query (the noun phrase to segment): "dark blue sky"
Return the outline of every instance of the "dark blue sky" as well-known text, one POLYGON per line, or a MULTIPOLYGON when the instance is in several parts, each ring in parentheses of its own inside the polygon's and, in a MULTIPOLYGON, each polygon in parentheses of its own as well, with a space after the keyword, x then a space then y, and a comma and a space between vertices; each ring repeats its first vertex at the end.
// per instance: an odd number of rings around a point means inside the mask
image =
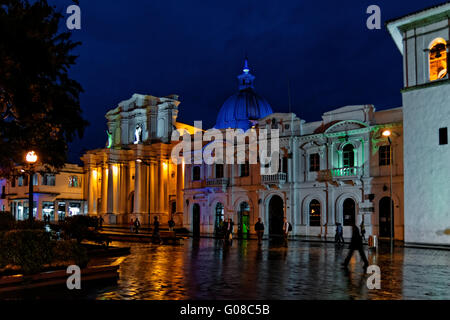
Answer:
MULTIPOLYGON (((390 0, 318 1, 295 0, 291 1, 259 0, 255 1, 141 0, 81 0, 82 30, 73 31, 74 39, 83 43, 76 51, 79 56, 77 63, 71 70, 71 76, 81 83, 85 91, 81 98, 85 118, 91 123, 83 139, 71 144, 69 158, 70 162, 78 162, 83 150, 104 147, 106 139, 106 126, 105 113, 136 93, 164 96, 174 93, 178 94, 181 100, 179 121, 192 124, 194 120, 203 120, 205 127, 211 127, 223 102, 237 91, 237 75, 241 73, 244 55, 248 54, 251 71, 256 77, 256 91, 270 102, 275 112, 288 112, 287 78, 291 82, 292 109, 299 117, 308 121, 320 120, 322 113, 341 106, 355 104, 374 104, 378 110, 401 106, 402 62, 400 53, 384 27, 385 21, 446 1, 440 0, 419 0, 397 1, 390 0), (373 4, 380 6, 383 26, 381 30, 366 29, 367 7, 373 4)), ((72 2, 68 0, 54 1, 62 11, 72 2)))

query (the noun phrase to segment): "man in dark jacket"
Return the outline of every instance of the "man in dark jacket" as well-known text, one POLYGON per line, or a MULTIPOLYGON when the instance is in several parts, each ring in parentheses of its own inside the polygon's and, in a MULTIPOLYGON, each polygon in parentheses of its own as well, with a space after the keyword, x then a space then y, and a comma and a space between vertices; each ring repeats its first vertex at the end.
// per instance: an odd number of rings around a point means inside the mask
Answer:
POLYGON ((360 256, 364 263, 364 269, 368 268, 369 263, 366 257, 363 247, 363 242, 358 227, 355 225, 353 225, 352 230, 352 235, 351 242, 349 248, 349 252, 343 264, 344 267, 347 267, 352 256, 355 250, 359 251, 360 256))
POLYGON ((366 269, 369 265, 369 261, 367 261, 366 255, 364 252, 363 244, 361 235, 357 226, 354 225, 352 231, 352 241, 351 239, 350 244, 349 251, 347 257, 342 265, 347 268, 349 262, 352 257, 355 250, 358 250, 359 254, 361 258, 364 262, 364 269, 366 269))
POLYGON ((255 230, 257 234, 258 242, 258 244, 261 244, 262 239, 264 231, 264 225, 261 221, 261 218, 258 218, 258 222, 255 225, 255 230))

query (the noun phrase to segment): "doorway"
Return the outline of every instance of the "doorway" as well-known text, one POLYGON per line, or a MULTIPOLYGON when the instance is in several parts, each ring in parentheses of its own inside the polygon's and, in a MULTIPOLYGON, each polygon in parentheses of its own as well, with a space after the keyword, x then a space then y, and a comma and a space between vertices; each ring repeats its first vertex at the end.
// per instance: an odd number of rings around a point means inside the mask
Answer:
POLYGON ((284 206, 283 200, 280 196, 274 195, 271 199, 269 203, 269 234, 272 235, 282 235, 283 233, 284 206))
POLYGON ((249 232, 250 218, 249 220, 250 207, 248 203, 244 202, 240 204, 239 215, 239 231, 238 229, 239 236, 245 239, 247 238, 249 232))
MULTIPOLYGON (((390 205, 391 203, 393 223, 394 223, 394 205, 393 201, 391 201, 390 197, 384 197, 380 200, 379 205, 379 237, 391 237, 391 221, 390 217, 391 215, 390 209, 390 205)), ((394 233, 392 236, 396 233, 392 232, 394 233)))
POLYGON ((198 238, 200 235, 200 205, 198 204, 194 204, 193 207, 193 237, 198 238))
POLYGON ((355 217, 356 205, 354 200, 350 198, 349 198, 344 201, 343 206, 343 222, 344 226, 351 226, 355 225, 356 219, 355 221, 355 217))

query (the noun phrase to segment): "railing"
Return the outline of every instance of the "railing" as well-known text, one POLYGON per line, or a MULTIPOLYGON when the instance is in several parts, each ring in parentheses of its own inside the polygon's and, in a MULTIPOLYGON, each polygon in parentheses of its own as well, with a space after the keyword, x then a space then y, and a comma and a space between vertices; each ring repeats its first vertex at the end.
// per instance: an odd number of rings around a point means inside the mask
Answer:
POLYGON ((281 184, 286 183, 287 179, 287 174, 285 173, 276 173, 278 174, 268 175, 262 175, 262 183, 265 184, 281 184))
POLYGON ((361 167, 348 167, 344 168, 336 168, 328 170, 323 170, 319 171, 318 178, 319 181, 344 178, 359 177, 363 176, 363 168, 361 167))
POLYGON ((206 181, 206 185, 209 186, 228 186, 229 182, 229 179, 227 178, 215 178, 213 179, 207 179, 206 181))

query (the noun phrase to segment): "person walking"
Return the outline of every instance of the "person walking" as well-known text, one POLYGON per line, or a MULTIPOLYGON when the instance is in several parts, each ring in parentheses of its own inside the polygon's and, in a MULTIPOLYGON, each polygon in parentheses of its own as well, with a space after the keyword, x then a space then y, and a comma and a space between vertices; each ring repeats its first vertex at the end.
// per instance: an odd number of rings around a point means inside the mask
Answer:
POLYGON ((138 218, 136 218, 134 222, 135 233, 138 234, 140 226, 141 226, 140 222, 138 218))
POLYGON ((283 227, 283 229, 284 243, 286 247, 288 244, 288 240, 289 232, 293 230, 292 229, 291 224, 286 220, 288 219, 284 218, 283 227))
POLYGON ((255 230, 257 234, 258 242, 258 244, 261 244, 264 232, 264 225, 261 221, 261 218, 258 218, 258 220, 256 224, 255 225, 255 230))
POLYGON ((134 227, 134 222, 132 217, 129 223, 130 232, 132 233, 134 230, 133 231, 134 227))
POLYGON ((359 252, 360 256, 364 263, 363 269, 367 269, 369 263, 365 254, 363 247, 362 236, 361 238, 360 232, 357 226, 353 224, 352 231, 352 236, 348 254, 343 264, 344 267, 347 268, 351 258, 352 258, 354 251, 356 250, 359 252))
POLYGON ((160 235, 160 229, 159 231, 160 224, 156 215, 154 218, 153 228, 152 239, 153 244, 154 243, 159 243, 161 242, 160 235))
POLYGON ((226 240, 232 242, 233 236, 233 232, 234 224, 231 218, 228 219, 228 220, 226 232, 226 240))
POLYGON ((340 222, 336 223, 336 233, 335 238, 336 242, 338 245, 342 244, 343 246, 344 242, 343 233, 343 228, 340 222))
POLYGON ((174 220, 171 218, 168 223, 169 227, 169 231, 173 231, 175 224, 174 220))

